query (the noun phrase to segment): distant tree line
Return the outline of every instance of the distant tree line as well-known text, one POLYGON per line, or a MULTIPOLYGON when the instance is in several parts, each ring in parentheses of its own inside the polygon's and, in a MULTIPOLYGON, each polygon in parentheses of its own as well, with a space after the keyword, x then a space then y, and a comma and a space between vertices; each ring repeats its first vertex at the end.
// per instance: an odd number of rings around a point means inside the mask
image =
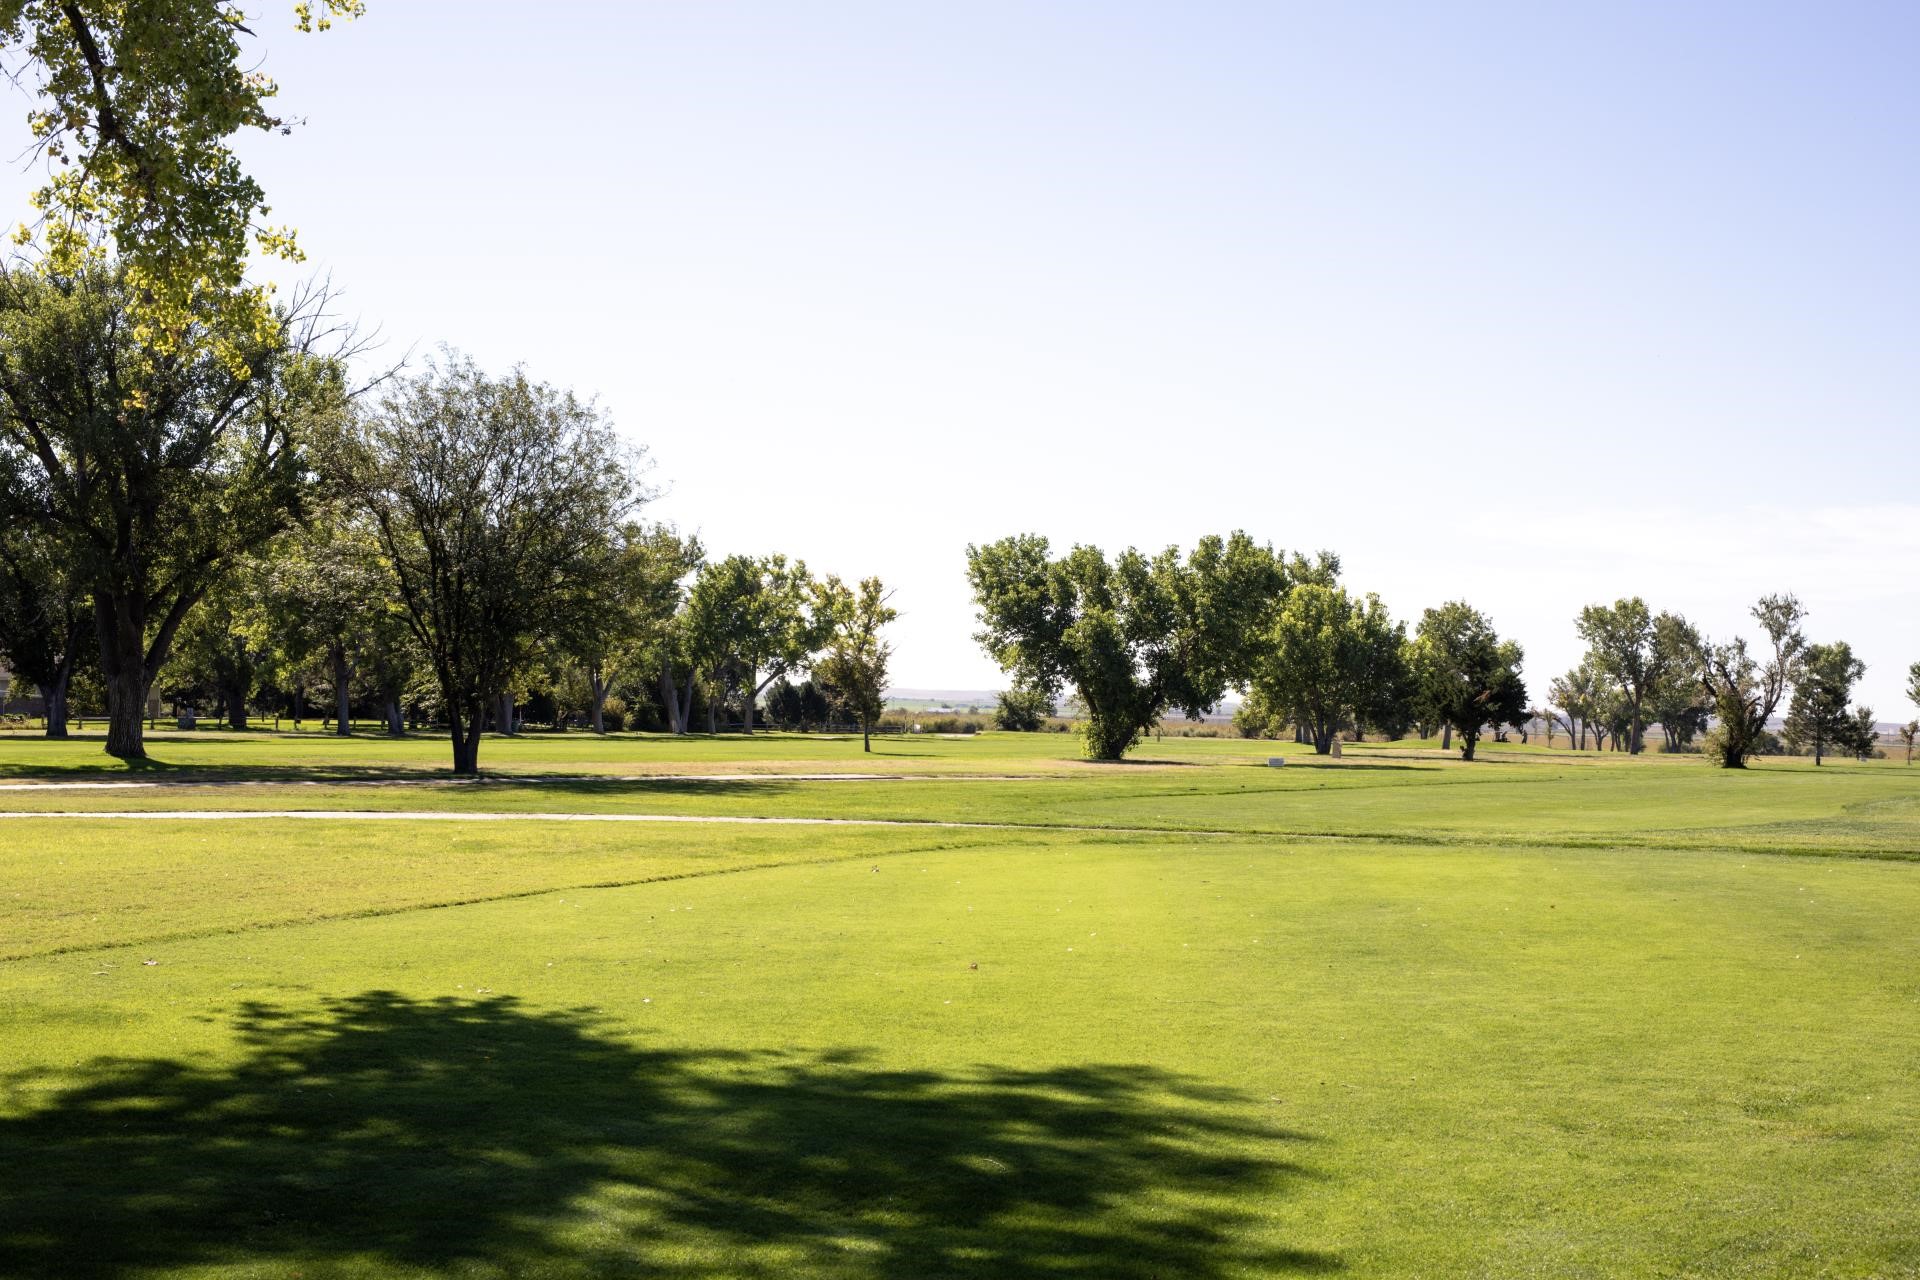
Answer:
MULTIPOLYGON (((1131 548, 1114 557, 1084 545, 1055 558, 1045 537, 1022 535, 967 549, 968 573, 982 624, 976 639, 1013 679, 995 715, 1003 730, 1039 729, 1069 690, 1081 708, 1080 730, 1089 759, 1118 760, 1165 716, 1177 712, 1197 720, 1233 689, 1244 696, 1234 722, 1249 737, 1293 736, 1326 755, 1340 736, 1420 734, 1473 759, 1480 740, 1545 725, 1548 743, 1564 728, 1570 747, 1642 752, 1650 724, 1660 726, 1665 751, 1701 748, 1729 769, 1772 749, 1861 756, 1874 750, 1873 712, 1850 702, 1864 668, 1845 643, 1809 644, 1801 629, 1806 612, 1793 596, 1767 596, 1753 610, 1765 638, 1757 650, 1742 637, 1714 643, 1677 613, 1654 613, 1637 597, 1584 608, 1574 622, 1589 649, 1579 666, 1552 681, 1546 708, 1529 704, 1520 645, 1499 635, 1489 617, 1461 600, 1425 610, 1410 635, 1375 595, 1351 593, 1341 582, 1337 555, 1287 555, 1239 533, 1203 538, 1186 557, 1175 547, 1150 556, 1131 548), (1781 710, 1786 717, 1777 736, 1769 727, 1781 710)), ((1920 664, 1914 664, 1910 696, 1920 705, 1920 664)), ((1901 730, 1910 757, 1920 722, 1901 730)))

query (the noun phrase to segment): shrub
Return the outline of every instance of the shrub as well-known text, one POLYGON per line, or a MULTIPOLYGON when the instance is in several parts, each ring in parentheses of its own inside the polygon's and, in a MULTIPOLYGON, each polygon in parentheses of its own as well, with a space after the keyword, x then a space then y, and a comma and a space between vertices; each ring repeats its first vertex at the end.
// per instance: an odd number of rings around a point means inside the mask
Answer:
POLYGON ((626 701, 618 695, 609 695, 603 705, 603 719, 604 727, 607 732, 618 732, 627 728, 627 715, 628 707, 626 701))
POLYGON ((1055 700, 1043 689, 1017 686, 1000 694, 998 705, 993 714, 995 726, 1003 731, 1032 732, 1040 730, 1046 720, 1055 714, 1055 700))

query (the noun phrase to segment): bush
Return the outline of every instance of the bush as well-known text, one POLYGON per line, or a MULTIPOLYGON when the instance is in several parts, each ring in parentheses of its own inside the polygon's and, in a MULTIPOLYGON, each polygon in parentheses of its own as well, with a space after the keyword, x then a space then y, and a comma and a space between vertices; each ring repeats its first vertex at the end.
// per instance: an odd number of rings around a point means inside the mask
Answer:
POLYGON ((1055 711, 1054 699, 1042 689, 1016 687, 999 694, 998 706, 993 714, 995 727, 1003 731, 1024 732, 1039 731, 1055 711))
POLYGON ((1267 739, 1278 738, 1286 727, 1284 721, 1272 714, 1260 699, 1251 696, 1239 705, 1232 719, 1232 727, 1242 738, 1257 739, 1267 739))
POLYGON ((910 712, 892 711, 883 715, 875 724, 876 730, 912 733, 916 731, 923 733, 962 734, 974 734, 985 728, 988 722, 985 715, 954 715, 932 716, 910 712))
POLYGON ((626 701, 618 695, 609 695, 604 702, 602 711, 604 727, 607 732, 618 732, 627 728, 627 715, 628 707, 626 701))

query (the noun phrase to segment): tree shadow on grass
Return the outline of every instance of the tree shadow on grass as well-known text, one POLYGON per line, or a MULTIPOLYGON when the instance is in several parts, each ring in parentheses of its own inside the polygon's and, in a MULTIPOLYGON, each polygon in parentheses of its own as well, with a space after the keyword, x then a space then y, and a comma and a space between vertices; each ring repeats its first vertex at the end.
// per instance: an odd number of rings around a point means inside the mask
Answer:
POLYGON ((643 1049, 606 1034, 589 1016, 531 1012, 506 997, 463 1003, 370 992, 300 1015, 254 1004, 240 1016, 243 1056, 220 1069, 161 1059, 99 1061, 28 1110, 18 1106, 52 1082, 14 1076, 0 1130, 0 1275, 143 1278, 173 1267, 312 1268, 323 1274, 933 1277, 1205 1277, 1339 1269, 1335 1257, 1263 1243, 1257 1227, 1304 1170, 1283 1153, 1307 1140, 1248 1119, 1244 1096, 1145 1067, 883 1071, 856 1050, 813 1055, 643 1049))

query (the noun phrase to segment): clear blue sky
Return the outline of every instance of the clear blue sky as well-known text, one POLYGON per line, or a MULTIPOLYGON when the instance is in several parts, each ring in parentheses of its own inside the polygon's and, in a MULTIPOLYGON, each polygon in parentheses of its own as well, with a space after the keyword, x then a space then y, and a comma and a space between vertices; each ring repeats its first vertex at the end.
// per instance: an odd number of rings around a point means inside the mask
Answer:
POLYGON ((1920 6, 1909 4, 1290 5, 1286 4, 447 4, 370 0, 368 16, 323 36, 295 36, 285 3, 259 13, 260 52, 303 130, 246 145, 276 209, 394 352, 441 342, 596 393, 672 487, 655 513, 700 531, 715 552, 783 550, 848 577, 877 572, 898 588, 898 685, 996 688, 998 674, 971 642, 963 547, 1024 529, 1069 542, 1155 547, 1238 526, 1288 548, 1330 547, 1401 616, 1464 596, 1525 644, 1533 694, 1579 656, 1571 618, 1582 604, 1635 592, 1726 634, 1764 591, 1800 593, 1816 639, 1850 639, 1871 667, 1864 695, 1884 719, 1907 718, 1902 672, 1920 656, 1920 75, 1920 6))

